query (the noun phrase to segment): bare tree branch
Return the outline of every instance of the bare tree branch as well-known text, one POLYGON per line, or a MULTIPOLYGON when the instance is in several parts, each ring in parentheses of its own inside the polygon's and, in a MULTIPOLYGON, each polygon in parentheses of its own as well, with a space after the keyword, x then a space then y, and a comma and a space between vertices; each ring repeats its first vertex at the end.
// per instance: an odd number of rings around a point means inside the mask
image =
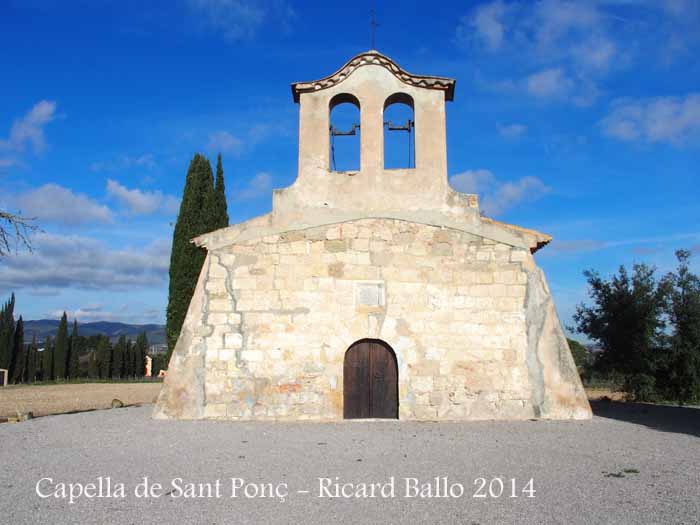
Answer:
POLYGON ((37 219, 14 214, 0 210, 0 257, 8 255, 14 250, 16 252, 21 244, 31 252, 32 246, 30 236, 34 233, 39 230, 38 226, 32 222, 37 219))

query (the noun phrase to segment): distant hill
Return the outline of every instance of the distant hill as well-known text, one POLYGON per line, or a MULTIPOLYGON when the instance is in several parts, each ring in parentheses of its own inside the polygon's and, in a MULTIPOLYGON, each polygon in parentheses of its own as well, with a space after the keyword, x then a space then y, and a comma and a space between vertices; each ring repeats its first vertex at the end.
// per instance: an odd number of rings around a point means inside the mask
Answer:
MULTIPOLYGON (((79 323, 78 328, 79 334, 83 336, 88 336, 101 334, 108 336, 111 340, 115 340, 122 336, 135 340, 140 333, 145 331, 150 344, 160 344, 165 343, 165 326, 157 324, 146 324, 142 325, 103 321, 97 321, 95 322, 79 323)), ((30 341, 35 334, 38 341, 43 341, 48 335, 55 337, 59 324, 59 320, 42 319, 44 320, 30 320, 24 321, 24 335, 25 341, 30 341)), ((69 326, 69 332, 73 327, 69 326)))

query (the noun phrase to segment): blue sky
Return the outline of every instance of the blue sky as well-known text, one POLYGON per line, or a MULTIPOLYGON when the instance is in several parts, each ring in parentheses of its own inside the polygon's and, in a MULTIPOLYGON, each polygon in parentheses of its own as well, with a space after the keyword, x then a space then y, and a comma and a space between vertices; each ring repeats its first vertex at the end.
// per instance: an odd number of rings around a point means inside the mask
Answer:
POLYGON ((0 4, 0 101, 0 208, 37 217, 43 231, 35 236, 35 253, 14 255, 0 261, 0 295, 17 292, 17 311, 30 319, 55 317, 65 310, 85 322, 100 319, 160 323, 165 317, 170 237, 189 159, 198 150, 213 159, 219 150, 223 155, 231 223, 270 211, 272 188, 290 185, 296 176, 298 107, 293 104, 289 83, 323 77, 370 46, 369 11, 375 6, 379 23, 376 47, 409 71, 456 78, 456 93, 447 113, 449 177, 456 189, 479 193, 485 213, 498 219, 551 233, 555 240, 536 256, 547 275, 564 324, 569 324, 576 304, 587 297, 583 269, 594 268, 608 275, 620 265, 647 261, 663 272, 673 269, 676 248, 700 248, 700 216, 697 210, 700 140, 700 1, 682 0, 423 2, 307 2, 279 0, 185 0, 169 2, 48 1, 6 0, 0 4))

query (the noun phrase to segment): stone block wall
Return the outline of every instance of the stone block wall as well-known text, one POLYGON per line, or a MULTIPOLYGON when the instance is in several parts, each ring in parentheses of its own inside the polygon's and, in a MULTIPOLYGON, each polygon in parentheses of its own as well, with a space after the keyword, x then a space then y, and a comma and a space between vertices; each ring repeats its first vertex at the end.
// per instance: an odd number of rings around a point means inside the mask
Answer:
POLYGON ((590 411, 541 271, 536 268, 530 252, 461 231, 399 220, 372 218, 271 235, 210 251, 156 408, 155 417, 248 419, 333 420, 343 419, 343 366, 345 350, 358 340, 367 338, 384 340, 394 350, 398 362, 400 419, 457 420, 467 419, 590 418, 590 411))

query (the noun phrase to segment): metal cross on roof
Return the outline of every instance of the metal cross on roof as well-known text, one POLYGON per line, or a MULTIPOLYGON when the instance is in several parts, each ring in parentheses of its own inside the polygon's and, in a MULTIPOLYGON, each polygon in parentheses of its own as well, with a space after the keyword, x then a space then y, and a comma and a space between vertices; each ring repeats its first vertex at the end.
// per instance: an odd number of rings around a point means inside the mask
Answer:
POLYGON ((371 31, 371 48, 369 48, 373 50, 375 49, 376 41, 375 43, 376 37, 376 29, 379 25, 381 25, 376 22, 375 14, 375 10, 371 8, 371 19, 370 23, 371 31))

